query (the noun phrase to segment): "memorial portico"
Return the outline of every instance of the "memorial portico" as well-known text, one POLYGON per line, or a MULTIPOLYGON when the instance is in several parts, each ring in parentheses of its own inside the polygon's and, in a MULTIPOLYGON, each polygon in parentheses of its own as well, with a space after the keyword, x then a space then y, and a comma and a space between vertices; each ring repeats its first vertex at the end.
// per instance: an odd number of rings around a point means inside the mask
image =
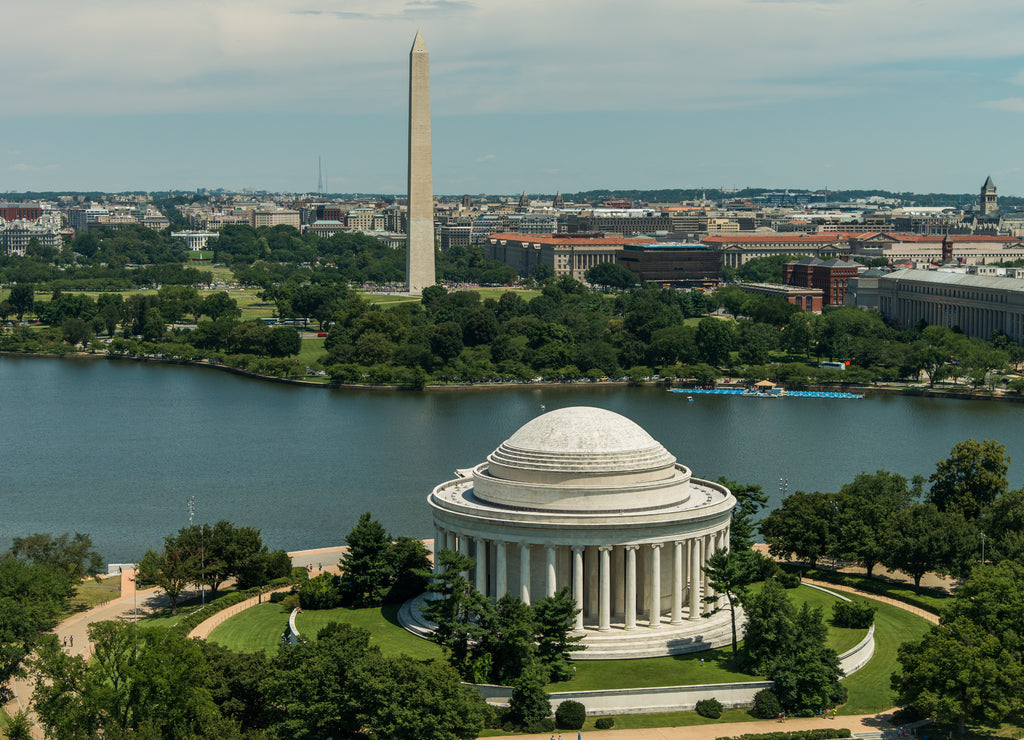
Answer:
POLYGON ((736 500, 723 485, 699 479, 639 426, 619 414, 595 408, 575 407, 547 412, 523 426, 475 468, 459 471, 459 477, 435 487, 428 499, 434 517, 435 543, 473 557, 476 566, 468 575, 478 591, 496 600, 508 592, 529 603, 567 587, 580 610, 575 627, 584 634, 585 649, 575 659, 663 655, 702 650, 731 641, 728 613, 718 611, 703 568, 713 551, 728 548, 730 517, 736 500))

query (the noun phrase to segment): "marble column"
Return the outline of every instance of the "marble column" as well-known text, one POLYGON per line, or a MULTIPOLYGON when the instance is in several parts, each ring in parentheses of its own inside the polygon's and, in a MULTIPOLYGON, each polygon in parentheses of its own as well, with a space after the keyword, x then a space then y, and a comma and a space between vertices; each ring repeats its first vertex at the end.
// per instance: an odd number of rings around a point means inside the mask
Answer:
POLYGON ((599 575, 600 579, 599 596, 599 631, 610 631, 611 582, 610 575, 610 553, 612 548, 608 546, 599 546, 599 575))
POLYGON ((661 553, 662 543, 651 543, 650 591, 649 624, 650 628, 657 628, 661 626, 661 553))
POLYGON ((440 527, 435 525, 434 541, 433 546, 433 573, 439 576, 442 572, 442 567, 439 561, 438 554, 441 549, 443 549, 444 537, 444 530, 440 527))
MULTIPOLYGON (((470 558, 470 537, 461 534, 458 538, 458 549, 460 554, 467 558, 470 558)), ((462 573, 463 578, 469 579, 469 571, 465 569, 462 573)))
POLYGON ((488 541, 483 538, 475 537, 476 553, 476 565, 475 569, 476 573, 475 586, 477 591, 486 596, 488 595, 487 584, 487 576, 488 570, 487 557, 488 541))
POLYGON ((702 580, 704 587, 704 594, 706 598, 713 598, 715 594, 714 590, 711 586, 707 574, 703 570, 706 566, 709 558, 713 554, 715 546, 715 535, 706 535, 704 538, 704 548, 702 560, 702 580))
POLYGON ((452 551, 456 551, 456 534, 452 531, 446 531, 446 539, 445 548, 452 551))
POLYGON ((637 545, 626 545, 625 550, 625 597, 624 612, 625 630, 636 630, 637 595, 636 588, 637 581, 636 574, 636 559, 637 545))
POLYGON ((546 592, 546 596, 550 597, 554 596, 556 589, 556 547, 549 544, 546 548, 546 566, 545 570, 546 592))
POLYGON ((689 603, 689 620, 696 620, 700 618, 701 578, 700 566, 701 560, 701 538, 695 538, 690 540, 689 544, 690 554, 690 580, 689 603))
POLYGON ((584 627, 584 548, 579 546, 572 546, 573 562, 572 581, 573 587, 573 596, 578 612, 575 618, 575 623, 574 628, 581 631, 584 627))
POLYGON ((530 605, 530 588, 531 582, 530 575, 530 544, 525 542, 520 542, 520 598, 524 604, 530 605))
POLYGON ((507 579, 507 543, 503 541, 498 541, 496 545, 495 559, 496 563, 495 594, 495 598, 499 599, 508 592, 507 579))
POLYGON ((684 543, 680 541, 673 542, 673 569, 672 567, 673 578, 671 602, 671 624, 676 625, 682 624, 682 605, 684 574, 683 569, 683 547, 684 543))

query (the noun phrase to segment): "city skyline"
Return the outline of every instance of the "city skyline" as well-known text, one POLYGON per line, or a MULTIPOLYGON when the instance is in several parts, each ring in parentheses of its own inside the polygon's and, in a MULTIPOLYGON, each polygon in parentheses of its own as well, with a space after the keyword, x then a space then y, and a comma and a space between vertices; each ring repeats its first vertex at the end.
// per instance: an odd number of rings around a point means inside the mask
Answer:
POLYGON ((408 40, 420 27, 431 47, 435 192, 442 193, 572 192, 603 188, 868 188, 920 192, 975 192, 989 174, 1003 196, 1024 194, 1018 127, 1024 119, 1024 59, 1014 43, 1024 27, 1024 7, 1006 0, 984 0, 971 6, 939 0, 925 4, 908 0, 725 0, 629 5, 569 0, 557 4, 428 0, 422 2, 313 0, 235 4, 218 0, 153 6, 114 0, 84 6, 65 0, 48 0, 8 10, 8 27, 18 29, 0 53, 11 75, 0 115, 0 190, 152 190, 214 188, 315 192, 322 156, 326 191, 404 194, 408 40))

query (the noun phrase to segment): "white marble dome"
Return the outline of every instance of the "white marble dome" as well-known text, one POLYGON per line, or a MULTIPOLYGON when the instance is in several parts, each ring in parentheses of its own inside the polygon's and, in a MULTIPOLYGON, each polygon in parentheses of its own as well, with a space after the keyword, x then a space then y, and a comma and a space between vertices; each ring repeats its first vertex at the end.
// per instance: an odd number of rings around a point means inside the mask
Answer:
POLYGON ((569 407, 546 413, 525 424, 488 456, 487 461, 474 469, 475 495, 480 500, 519 508, 570 511, 616 510, 674 505, 688 499, 690 471, 636 423, 614 412, 593 407, 569 407))
MULTIPOLYGON (((456 550, 475 561, 465 573, 480 593, 496 600, 511 592, 527 603, 569 587, 578 609, 574 626, 588 648, 574 659, 633 658, 677 654, 727 644, 731 638, 730 615, 708 605, 719 600, 702 569, 711 553, 728 548, 730 516, 736 501, 726 486, 697 477, 636 423, 612 411, 585 407, 570 407, 541 413, 523 425, 475 467, 459 470, 456 478, 437 485, 428 496, 435 530, 435 550, 456 550)), ((424 634, 432 629, 411 606, 400 613, 400 620, 412 631, 424 634)))

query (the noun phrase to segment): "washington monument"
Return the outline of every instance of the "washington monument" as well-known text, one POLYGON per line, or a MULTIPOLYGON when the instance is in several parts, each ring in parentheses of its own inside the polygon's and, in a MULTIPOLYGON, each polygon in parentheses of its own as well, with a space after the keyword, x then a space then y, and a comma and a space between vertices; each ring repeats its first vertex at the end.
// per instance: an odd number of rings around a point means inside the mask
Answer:
POLYGON ((429 62, 428 53, 421 34, 418 29, 410 54, 408 186, 408 222, 407 289, 410 294, 421 294, 424 288, 435 284, 434 241, 429 76, 429 62))

